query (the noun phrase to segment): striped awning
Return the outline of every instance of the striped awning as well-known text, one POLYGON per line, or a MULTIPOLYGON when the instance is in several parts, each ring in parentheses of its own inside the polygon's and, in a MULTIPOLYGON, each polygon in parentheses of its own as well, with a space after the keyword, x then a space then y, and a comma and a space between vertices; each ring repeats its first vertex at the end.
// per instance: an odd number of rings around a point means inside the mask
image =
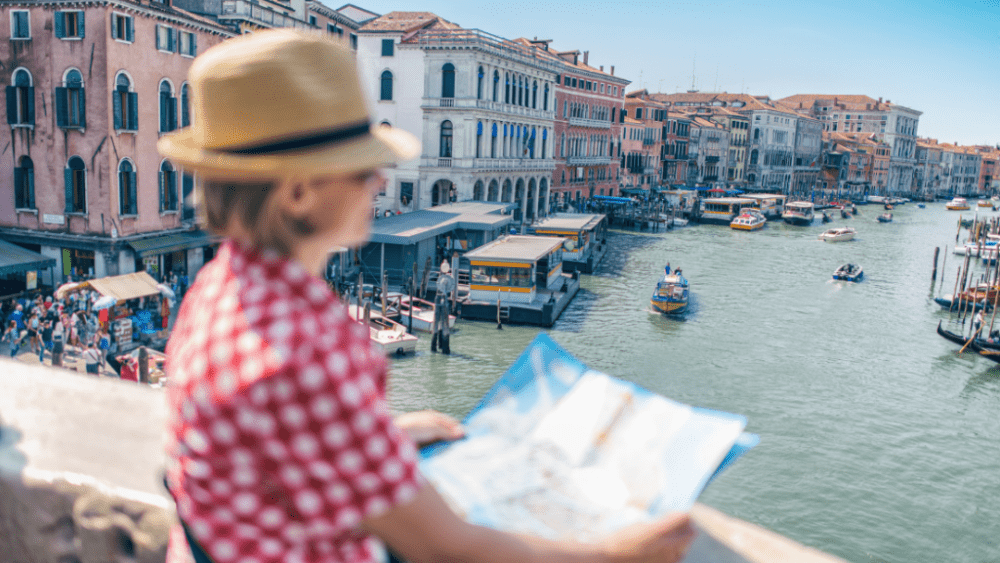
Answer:
POLYGON ((56 265, 56 259, 45 256, 4 240, 0 240, 0 275, 4 275, 34 270, 45 269, 56 265))
POLYGON ((129 241, 128 243, 133 249, 138 257, 145 257, 210 245, 216 242, 218 238, 204 231, 195 230, 129 241))

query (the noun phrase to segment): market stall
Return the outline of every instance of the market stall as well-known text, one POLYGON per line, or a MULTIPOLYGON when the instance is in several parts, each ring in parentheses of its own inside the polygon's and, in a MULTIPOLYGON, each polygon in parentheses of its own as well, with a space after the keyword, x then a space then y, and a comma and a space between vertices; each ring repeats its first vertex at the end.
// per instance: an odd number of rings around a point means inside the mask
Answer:
POLYGON ((98 312, 100 322, 108 328, 120 351, 128 350, 135 346, 137 341, 165 338, 170 314, 170 290, 159 284, 145 271, 115 276, 111 276, 63 286, 56 293, 56 298, 62 297, 69 293, 90 289, 101 296, 94 305, 98 312))

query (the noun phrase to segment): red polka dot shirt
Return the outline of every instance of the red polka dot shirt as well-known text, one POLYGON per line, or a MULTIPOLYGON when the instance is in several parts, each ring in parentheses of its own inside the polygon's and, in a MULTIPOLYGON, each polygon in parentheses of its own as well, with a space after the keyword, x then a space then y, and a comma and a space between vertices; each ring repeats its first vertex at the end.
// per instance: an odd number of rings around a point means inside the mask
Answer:
MULTIPOLYGON (((411 499, 419 487, 415 446, 393 423, 384 398, 386 360, 371 347, 368 330, 352 320, 324 283, 297 263, 227 242, 214 260, 203 268, 185 299, 167 348, 168 399, 170 411, 168 483, 177 501, 178 513, 202 548, 217 563, 307 562, 312 563, 374 561, 381 553, 380 543, 356 529, 360 521, 411 499)), ((172 530, 167 563, 193 561, 180 526, 172 530)))

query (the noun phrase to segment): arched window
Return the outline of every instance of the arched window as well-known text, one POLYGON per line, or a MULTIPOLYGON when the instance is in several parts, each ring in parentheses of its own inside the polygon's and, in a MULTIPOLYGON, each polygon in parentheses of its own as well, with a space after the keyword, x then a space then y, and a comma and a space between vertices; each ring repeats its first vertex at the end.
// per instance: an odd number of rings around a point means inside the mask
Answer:
POLYGON ((480 158, 481 156, 482 139, 483 133, 483 124, 481 121, 477 123, 476 143, 475 154, 476 158, 480 158))
POLYGON ((498 98, 499 87, 500 77, 499 72, 495 69, 493 76, 493 86, 492 101, 497 102, 498 98))
POLYGON ((491 158, 497 158, 497 149, 496 151, 498 132, 498 125, 494 122, 491 127, 491 149, 490 154, 491 158))
POLYGON ((21 156, 17 166, 14 170, 14 179, 15 205, 17 209, 35 209, 34 184, 34 173, 33 162, 31 158, 27 156, 21 156))
POLYGON ((180 124, 181 128, 190 126, 191 119, 190 112, 190 89, 187 83, 183 83, 181 89, 180 99, 181 113, 181 122, 180 124))
POLYGON ((120 215, 137 215, 137 197, 136 175, 134 167, 129 159, 124 159, 120 162, 118 170, 120 215))
POLYGON ((522 77, 518 76, 517 81, 517 96, 516 105, 524 105, 524 89, 523 91, 524 86, 522 77))
POLYGON ((541 158, 544 159, 546 158, 547 138, 547 129, 542 129, 541 155, 541 158))
POLYGON ((65 213, 86 213, 86 169, 84 161, 78 155, 70 158, 64 171, 65 193, 65 213))
POLYGON ((442 68, 442 98, 455 98, 455 67, 450 63, 446 63, 442 68))
POLYGON ((509 73, 505 73, 505 103, 510 104, 511 102, 511 81, 509 73))
POLYGON ((55 91, 56 117, 57 126, 64 128, 77 128, 81 129, 85 127, 85 98, 81 73, 75 69, 71 69, 65 73, 63 87, 57 87, 55 91))
POLYGON ((754 165, 756 165, 759 157, 757 149, 755 149, 751 151, 750 155, 749 164, 754 165))
POLYGON ((758 142, 760 137, 760 132, 759 128, 755 128, 754 131, 754 136, 753 138, 754 142, 758 142))
POLYGON ((177 174, 172 165, 169 161, 165 160, 160 165, 159 176, 160 211, 178 211, 177 183, 177 174))
POLYGON ((483 97, 484 70, 482 66, 478 67, 477 80, 477 99, 482 99, 483 97))
POLYGON ((7 111, 8 123, 12 125, 34 125, 35 118, 34 103, 34 89, 31 75, 26 69, 20 68, 13 72, 11 86, 6 87, 7 111))
POLYGON ((549 88, 548 84, 544 84, 543 99, 543 111, 547 111, 548 109, 549 88))
POLYGON ((528 140, 528 157, 534 159, 535 157, 536 130, 534 127, 533 127, 531 130, 530 138, 528 140))
POLYGON ((393 75, 389 70, 385 70, 381 75, 381 81, 380 100, 387 101, 391 101, 393 98, 393 75))
POLYGON ((122 72, 117 75, 115 88, 112 93, 114 118, 114 128, 119 131, 137 131, 138 127, 138 116, 137 93, 131 91, 132 88, 131 81, 125 73, 122 72))
POLYGON ((453 127, 451 122, 446 120, 447 121, 442 122, 440 130, 440 145, 439 156, 442 158, 452 158, 453 127))
POLYGON ((532 102, 531 106, 533 109, 537 109, 538 84, 536 80, 532 87, 532 102))
POLYGON ((177 101, 173 94, 173 88, 169 81, 162 79, 159 89, 159 102, 160 132, 169 132, 177 129, 177 101))

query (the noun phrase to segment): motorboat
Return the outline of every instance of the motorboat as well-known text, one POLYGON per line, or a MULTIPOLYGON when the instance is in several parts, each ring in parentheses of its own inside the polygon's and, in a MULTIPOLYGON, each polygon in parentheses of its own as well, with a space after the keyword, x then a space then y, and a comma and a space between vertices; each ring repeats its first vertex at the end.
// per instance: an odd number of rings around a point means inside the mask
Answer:
POLYGON ((687 309, 689 298, 689 281, 680 273, 680 269, 671 273, 665 274, 658 283, 651 297, 650 302, 654 310, 668 314, 683 314, 687 309))
POLYGON ((853 240, 856 234, 856 229, 849 227, 842 227, 838 228, 830 229, 819 235, 818 239, 828 242, 843 242, 853 240))
POLYGON ((783 220, 787 223, 795 225, 810 225, 815 217, 814 212, 814 207, 813 203, 805 201, 786 202, 782 216, 783 220))
POLYGON ((886 210, 890 210, 890 211, 894 209, 894 205, 890 203, 885 203, 884 205, 884 209, 886 210))
MULTIPOLYGON (((412 325, 413 330, 431 333, 435 314, 435 304, 426 300, 400 293, 390 292, 387 296, 388 310, 387 314, 395 320, 405 326, 409 326, 411 311, 413 316, 412 325)), ((454 328, 456 315, 448 315, 448 322, 449 328, 454 328)))
POLYGON ((918 203, 917 206, 918 208, 923 209, 927 206, 923 203, 918 203))
POLYGON ((672 225, 675 227, 680 227, 687 226, 688 224, 688 220, 680 217, 674 217, 672 220, 672 225))
POLYGON ((847 263, 838 268, 833 274, 833 279, 851 282, 859 282, 863 277, 863 269, 859 264, 847 263))
POLYGON ((992 200, 982 199, 977 202, 977 206, 980 208, 987 208, 993 210, 997 209, 996 208, 992 200))
POLYGON ((764 215, 755 209, 744 209, 742 213, 731 221, 730 226, 733 229, 751 231, 762 229, 767 221, 764 215))
POLYGON ((877 217, 877 221, 883 223, 891 222, 893 219, 893 214, 891 213, 885 213, 883 214, 882 214, 877 217))
POLYGON ((946 209, 951 210, 969 210, 970 206, 965 198, 955 197, 950 202, 945 205, 946 209))
POLYGON ((887 199, 885 196, 882 196, 871 195, 867 196, 867 202, 870 203, 885 203, 887 199))
POLYGON ((418 336, 408 333, 403 325, 374 311, 365 313, 354 304, 350 304, 348 308, 348 314, 359 323, 364 324, 366 315, 371 344, 385 355, 403 355, 415 352, 418 340, 418 336))

